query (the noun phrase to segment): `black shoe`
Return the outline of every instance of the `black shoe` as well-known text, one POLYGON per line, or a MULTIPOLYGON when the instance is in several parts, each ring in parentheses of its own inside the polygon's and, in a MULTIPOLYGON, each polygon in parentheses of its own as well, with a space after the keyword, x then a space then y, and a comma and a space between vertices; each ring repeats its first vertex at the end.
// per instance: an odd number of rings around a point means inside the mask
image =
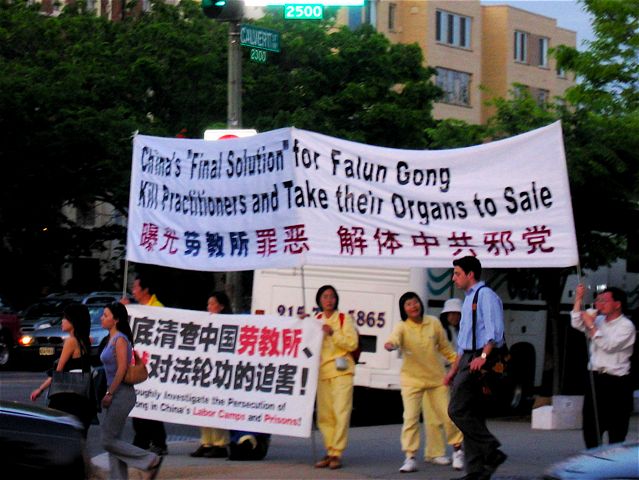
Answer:
POLYGON ((167 445, 161 446, 152 445, 148 450, 156 454, 156 455, 163 456, 168 455, 168 449, 167 445))
POLYGON ((487 459, 487 461, 484 467, 486 472, 491 475, 496 471, 498 467, 506 461, 507 455, 497 448, 487 459))
POLYGON ((192 457, 204 457, 214 448, 211 446, 200 445, 194 452, 190 453, 191 458, 192 457))
POLYGON ((228 456, 228 452, 226 447, 212 446, 207 451, 203 456, 207 458, 225 458, 228 456))

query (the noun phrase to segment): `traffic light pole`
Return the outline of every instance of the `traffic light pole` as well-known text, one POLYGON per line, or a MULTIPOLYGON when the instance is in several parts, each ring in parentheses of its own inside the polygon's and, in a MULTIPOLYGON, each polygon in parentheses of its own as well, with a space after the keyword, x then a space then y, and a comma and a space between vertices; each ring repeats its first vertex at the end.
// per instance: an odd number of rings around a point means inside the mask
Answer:
POLYGON ((241 128, 242 122, 242 95, 241 91, 242 83, 242 62, 240 38, 240 21, 229 21, 228 54, 228 75, 227 112, 227 128, 232 129, 241 128))

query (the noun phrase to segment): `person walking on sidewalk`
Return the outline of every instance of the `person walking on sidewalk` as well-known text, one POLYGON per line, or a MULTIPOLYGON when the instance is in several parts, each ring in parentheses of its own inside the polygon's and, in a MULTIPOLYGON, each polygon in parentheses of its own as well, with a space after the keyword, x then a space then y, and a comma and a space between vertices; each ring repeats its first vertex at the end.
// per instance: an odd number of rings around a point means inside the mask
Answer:
POLYGON ((453 281, 457 287, 465 292, 458 341, 458 357, 445 378, 445 384, 452 384, 448 414, 464 435, 464 447, 467 475, 461 478, 465 480, 481 480, 490 479, 492 475, 508 456, 499 449, 501 444, 487 428, 484 400, 480 378, 480 372, 493 348, 504 345, 504 332, 503 305, 498 295, 481 280, 482 267, 479 260, 472 256, 466 256, 453 261, 453 281), (476 330, 473 336, 473 302, 476 291, 479 290, 476 312, 476 330), (474 335, 477 344, 473 346, 474 335))
POLYGON ((128 467, 140 469, 144 480, 153 480, 158 474, 163 458, 155 453, 137 447, 122 440, 122 434, 128 415, 135 405, 136 401, 136 394, 134 386, 124 383, 124 378, 133 356, 133 338, 130 326, 128 322, 128 313, 125 306, 120 303, 113 303, 105 307, 101 320, 102 327, 109 331, 109 340, 100 357, 105 369, 108 388, 102 400, 102 406, 105 410, 102 422, 102 440, 104 449, 108 452, 110 468, 109 478, 116 480, 128 478, 128 467))
POLYGON ((602 434, 608 432, 609 443, 624 442, 628 431, 630 417, 633 407, 633 391, 630 370, 634 343, 636 339, 636 331, 633 323, 624 314, 627 303, 626 293, 617 287, 608 287, 596 297, 595 304, 596 312, 592 313, 582 311, 582 307, 585 290, 584 284, 577 285, 571 320, 572 327, 586 334, 589 340, 590 355, 588 367, 591 373, 585 394, 583 410, 583 436, 587 448, 593 448, 602 444, 602 434))
POLYGON ((406 458, 399 471, 404 473, 417 471, 415 455, 419 448, 419 420, 422 413, 426 434, 425 462, 441 465, 450 465, 452 460, 446 455, 446 449, 442 433, 442 426, 449 444, 453 446, 453 469, 462 470, 464 463, 461 445, 463 438, 462 434, 449 418, 447 412, 449 397, 448 387, 443 384, 445 372, 441 357, 451 363, 455 361, 456 355, 447 338, 442 325, 436 317, 425 315, 423 302, 415 292, 407 292, 399 299, 399 309, 402 323, 396 325, 384 346, 388 352, 400 348, 403 358, 400 376, 402 403, 404 410, 401 443, 406 458))
MULTIPOLYGON (((168 451, 165 428, 163 422, 156 420, 136 418, 134 416, 132 423, 135 434, 133 444, 138 447, 150 450, 160 455, 167 455, 168 451)), ((141 305, 162 307, 164 306, 158 299, 154 292, 151 284, 142 276, 137 276, 134 281, 132 289, 132 294, 135 300, 141 305)), ((129 303, 129 299, 125 297, 120 301, 125 305, 129 303)))
POLYGON ((315 464, 315 468, 326 468, 337 469, 342 467, 342 454, 347 445, 349 424, 352 410, 353 388, 353 379, 355 364, 351 354, 358 346, 358 334, 351 316, 338 310, 339 298, 335 288, 329 285, 321 286, 316 295, 316 302, 321 311, 316 318, 322 322, 323 339, 320 358, 319 378, 317 390, 317 425, 323 437, 327 455, 315 464))
MULTIPOLYGON (((229 431, 224 429, 209 427, 200 427, 201 437, 200 444, 196 450, 189 455, 193 457, 218 458, 226 458, 228 455, 229 435, 229 431)), ((207 311, 212 314, 232 314, 232 308, 229 299, 225 292, 219 291, 211 294, 207 303, 207 311)))

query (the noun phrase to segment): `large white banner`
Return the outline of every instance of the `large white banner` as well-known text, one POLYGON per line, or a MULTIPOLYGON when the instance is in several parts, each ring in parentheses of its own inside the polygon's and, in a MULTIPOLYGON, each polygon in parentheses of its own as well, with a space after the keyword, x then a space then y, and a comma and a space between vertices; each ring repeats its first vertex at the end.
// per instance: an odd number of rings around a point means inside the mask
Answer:
POLYGON ((322 339, 321 324, 312 317, 303 320, 287 317, 239 315, 213 315, 206 312, 134 305, 128 305, 128 309, 135 342, 135 349, 144 360, 149 371, 148 380, 136 386, 137 402, 131 416, 190 425, 308 437, 311 431, 313 407, 318 379, 318 370, 322 339))
POLYGON ((467 148, 436 151, 399 150, 360 144, 294 128, 281 129, 247 138, 213 141, 135 136, 134 144, 127 249, 127 258, 132 261, 194 270, 221 271, 300 266, 304 264, 352 266, 427 267, 450 267, 453 258, 476 254, 487 268, 576 266, 578 255, 560 122, 504 140, 467 148))

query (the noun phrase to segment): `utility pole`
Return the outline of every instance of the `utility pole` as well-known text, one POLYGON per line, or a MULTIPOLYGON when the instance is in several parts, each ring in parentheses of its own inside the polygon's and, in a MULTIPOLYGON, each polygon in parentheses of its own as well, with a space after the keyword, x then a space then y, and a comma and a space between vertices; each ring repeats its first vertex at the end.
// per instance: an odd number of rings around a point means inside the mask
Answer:
POLYGON ((227 127, 230 129, 236 129, 241 128, 242 124, 242 60, 240 40, 240 20, 234 20, 229 22, 228 45, 228 67, 227 116, 227 127))

